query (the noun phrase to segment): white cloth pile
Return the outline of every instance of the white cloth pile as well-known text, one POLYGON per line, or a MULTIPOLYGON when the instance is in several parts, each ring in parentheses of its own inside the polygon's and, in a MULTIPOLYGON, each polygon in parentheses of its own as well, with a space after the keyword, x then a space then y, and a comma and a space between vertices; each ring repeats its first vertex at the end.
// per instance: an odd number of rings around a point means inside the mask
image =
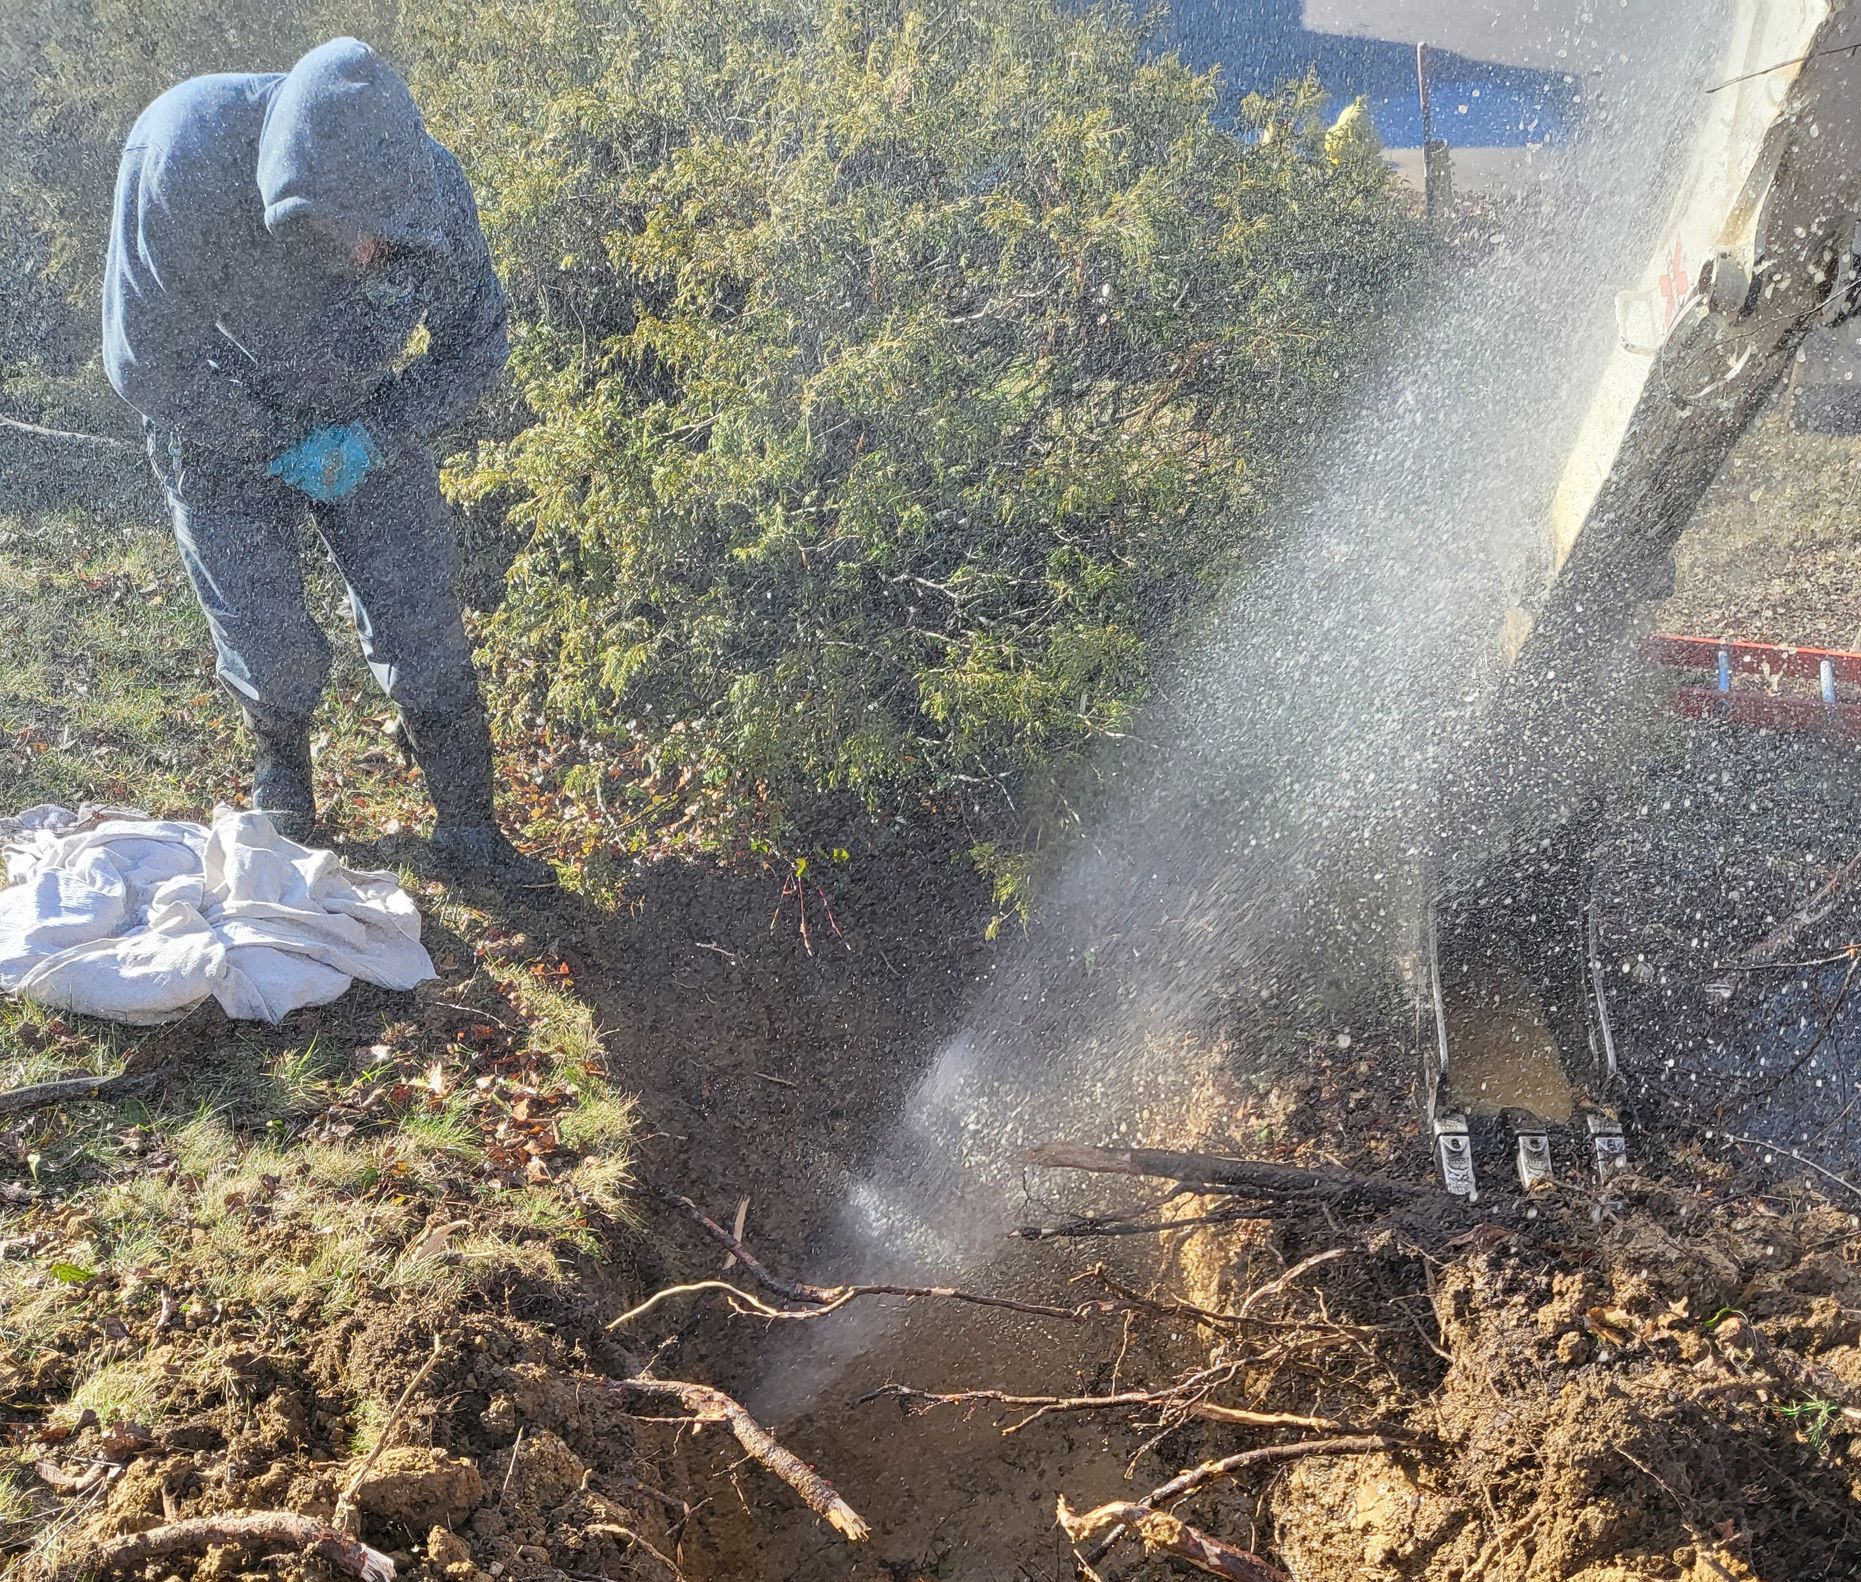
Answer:
POLYGON ((0 823, 0 848, 9 888, 0 889, 0 988, 46 1005, 134 1024, 153 1024, 178 1017, 212 996, 230 1017, 276 1021, 295 1009, 334 1001, 358 978, 392 989, 406 990, 436 975, 420 935, 418 909, 392 874, 346 870, 330 851, 307 848, 279 838, 264 814, 217 808, 210 826, 157 820, 123 809, 38 807, 0 823))

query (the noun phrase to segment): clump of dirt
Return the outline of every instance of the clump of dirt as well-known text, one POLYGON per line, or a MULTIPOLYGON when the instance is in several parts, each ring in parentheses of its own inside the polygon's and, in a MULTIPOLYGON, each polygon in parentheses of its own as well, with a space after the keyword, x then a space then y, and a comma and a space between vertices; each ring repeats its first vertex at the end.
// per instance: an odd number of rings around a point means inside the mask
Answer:
POLYGON ((598 1376, 629 1362, 594 1333, 577 1338, 575 1320, 552 1323, 369 1303, 320 1339, 281 1333, 228 1342, 209 1334, 185 1335, 163 1349, 170 1383, 154 1429, 89 1421, 72 1433, 47 1427, 34 1448, 42 1480, 55 1489, 94 1466, 107 1469, 64 1510, 59 1541, 34 1562, 47 1571, 111 1537, 190 1517, 286 1509, 328 1521, 351 1483, 365 1541, 391 1554, 404 1578, 557 1577, 565 1571, 622 1576, 648 1543, 676 1544, 668 1529, 681 1504, 641 1477, 645 1458, 633 1421, 598 1376), (430 1357, 432 1364, 396 1417, 393 1410, 430 1357), (371 1463, 367 1440, 391 1436, 371 1463))

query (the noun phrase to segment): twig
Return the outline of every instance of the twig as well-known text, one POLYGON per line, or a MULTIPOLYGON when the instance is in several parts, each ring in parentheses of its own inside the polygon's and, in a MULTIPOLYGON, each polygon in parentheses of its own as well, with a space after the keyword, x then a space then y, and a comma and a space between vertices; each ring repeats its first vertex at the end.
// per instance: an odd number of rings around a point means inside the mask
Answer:
MULTIPOLYGON (((751 1201, 747 1195, 740 1200, 732 1229, 733 1236, 739 1241, 744 1237, 751 1201)), ((726 1272, 736 1265, 737 1260, 734 1254, 727 1254, 723 1266, 726 1272)))
POLYGON ((726 1423, 742 1448, 766 1469, 788 1484, 808 1507, 852 1543, 869 1538, 872 1529, 823 1477, 778 1443, 735 1399, 711 1387, 687 1382, 630 1377, 622 1379, 597 1379, 586 1381, 616 1392, 677 1399, 698 1420, 726 1423))
POLYGON ((440 1339, 435 1333, 431 1353, 404 1388, 374 1444, 362 1464, 347 1483, 337 1501, 332 1520, 337 1528, 353 1537, 360 1536, 360 1513, 357 1501, 359 1490, 379 1458, 390 1443, 411 1397, 431 1372, 441 1354, 440 1339))
POLYGON ((1235 1318, 1243 1320, 1250 1316, 1256 1306, 1269 1297, 1281 1293, 1300 1277, 1314 1268, 1344 1257, 1352 1248, 1333 1248, 1314 1254, 1293 1266, 1277 1278, 1249 1293, 1236 1310, 1235 1318))
POLYGON ((1761 1139, 1728 1133, 1720 1133, 1727 1141, 1780 1154, 1820 1175, 1854 1196, 1861 1198, 1861 1188, 1791 1148, 1761 1139))
POLYGON ((94 1576, 134 1568, 151 1559, 220 1547, 245 1551, 290 1548, 319 1556, 342 1571, 365 1582, 395 1582, 395 1565, 389 1557, 321 1520, 289 1512, 276 1511, 191 1519, 161 1526, 86 1548, 82 1555, 57 1569, 55 1582, 72 1582, 80 1576, 94 1576))
POLYGON ((1136 1534, 1148 1549, 1180 1559, 1200 1570, 1230 1582, 1291 1582, 1287 1575, 1252 1553, 1213 1538, 1172 1515, 1125 1501, 1115 1501, 1075 1515, 1061 1495, 1057 1509, 1058 1523, 1076 1546, 1108 1524, 1116 1523, 1136 1534))
POLYGON ((501 1508, 514 1474, 516 1461, 520 1452, 526 1425, 520 1425, 516 1434, 506 1473, 500 1487, 498 1504, 501 1508))
POLYGON ((1754 1104, 1773 1095, 1807 1065, 1823 1044, 1845 1005, 1850 989, 1861 966, 1861 949, 1851 953, 1847 970, 1817 1032, 1803 1052, 1787 1069, 1769 1083, 1747 1096, 1742 1102, 1754 1104))
POLYGON ((1181 1398, 1200 1383, 1199 1379, 1158 1391, 1133 1391, 1101 1396, 1023 1396, 990 1389, 980 1389, 945 1393, 921 1390, 897 1384, 886 1384, 849 1403, 855 1406, 886 1398, 920 1404, 926 1408, 942 1405, 963 1405, 988 1402, 1018 1409, 1032 1408, 1032 1414, 1002 1429, 1003 1437, 1013 1436, 1042 1417, 1059 1413, 1153 1406, 1177 1407, 1182 1416, 1252 1426, 1292 1427, 1334 1432, 1347 1426, 1335 1420, 1287 1413, 1267 1413, 1197 1401, 1185 1401, 1181 1398))
POLYGON ((522 1028, 495 1013, 485 1009, 438 998, 421 998, 416 1001, 423 1006, 450 1010, 472 1018, 498 1025, 512 1032, 521 1032, 522 1028))
POLYGON ((1734 85, 1830 55, 1853 52, 1861 46, 1854 44, 1841 44, 1814 50, 1801 56, 1786 60, 1727 79, 1705 90, 1708 95, 1734 85))
POLYGON ((683 1573, 673 1561, 632 1529, 622 1524, 609 1522, 592 1523, 584 1530, 589 1533, 614 1536, 643 1551, 655 1561, 677 1582, 686 1582, 683 1573))
POLYGON ((1845 863, 1767 936, 1737 955, 1728 970, 1739 970, 1761 965, 1778 964, 1778 960, 1805 931, 1825 919, 1846 890, 1861 877, 1861 851, 1845 863))
POLYGON ((609 1328, 635 1317, 665 1296, 721 1286, 761 1316, 777 1318, 815 1318, 857 1299, 892 1295, 910 1300, 932 1298, 1081 1324, 1096 1315, 1125 1310, 1122 1301, 1093 1301, 1067 1306, 1028 1302, 950 1287, 885 1284, 851 1284, 824 1286, 782 1279, 770 1272, 742 1241, 709 1217, 689 1198, 651 1181, 643 1183, 650 1195, 688 1215, 717 1243, 733 1254, 749 1275, 766 1288, 795 1302, 808 1304, 815 1310, 807 1312, 769 1308, 735 1287, 721 1282, 700 1282, 663 1292, 613 1322, 609 1328))
POLYGON ((0 426, 40 437, 136 452, 143 447, 119 438, 46 427, 0 414, 0 426))
MULTIPOLYGON (((1256 1465, 1276 1463, 1310 1456, 1370 1453, 1398 1448, 1400 1441, 1387 1435, 1336 1437, 1332 1438, 1261 1447, 1199 1464, 1156 1488, 1136 1503, 1136 1509, 1151 1510, 1189 1494, 1213 1481, 1256 1465)), ((1112 1528, 1087 1556, 1088 1561, 1097 1563, 1127 1531, 1123 1523, 1112 1528)))
POLYGON ((106 1076, 90 1074, 57 1079, 16 1089, 0 1092, 0 1114, 8 1114, 78 1099, 110 1099, 141 1094, 158 1084, 170 1072, 168 1066, 138 1071, 124 1071, 106 1076))

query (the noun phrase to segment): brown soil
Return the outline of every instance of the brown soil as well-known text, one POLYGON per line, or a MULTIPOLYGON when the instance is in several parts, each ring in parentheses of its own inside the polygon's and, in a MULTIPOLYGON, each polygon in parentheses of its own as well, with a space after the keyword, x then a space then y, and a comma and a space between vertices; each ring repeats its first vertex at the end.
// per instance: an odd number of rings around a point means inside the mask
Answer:
MULTIPOLYGON (((1510 1582, 1861 1576, 1854 1435, 1861 1432, 1861 1237, 1848 1207, 1695 1157, 1669 1182, 1630 1180, 1602 1199, 1570 1185, 1533 1220, 1447 1234, 1317 1209, 1163 1236, 1035 1244, 967 1281, 1051 1301, 1095 1267, 1169 1310, 1065 1323, 921 1303, 879 1319, 779 1328, 686 1304, 617 1337, 605 1320, 660 1284, 721 1276, 721 1253, 683 1221, 648 1205, 645 1237, 615 1231, 619 1262, 584 1268, 570 1296, 511 1289, 500 1307, 463 1312, 371 1303, 330 1333, 198 1324, 166 1339, 174 1389, 153 1444, 122 1454, 99 1425, 39 1452, 71 1468, 96 1455, 128 1462, 104 1498, 76 1502, 66 1551, 175 1516, 278 1506, 327 1515, 354 1465, 345 1448, 363 1418, 387 1412, 437 1339, 441 1356, 361 1491, 365 1535, 412 1575, 459 1582, 667 1575, 646 1544, 692 1579, 1059 1579, 1075 1574, 1053 1507, 1131 1498, 1202 1459, 1313 1436, 1313 1429, 1193 1421, 1156 1406, 1051 1415, 1003 1437, 1028 1410, 980 1404, 921 1412, 857 1398, 882 1384, 1068 1395, 1156 1389, 1212 1365, 1211 1400, 1404 1436, 1394 1453, 1316 1457, 1218 1482, 1177 1508, 1183 1518, 1308 1582, 1441 1578, 1510 1582), (814 1388, 767 1418, 877 1529, 870 1545, 848 1547, 717 1431, 645 1422, 592 1379, 635 1369, 651 1350, 662 1376, 704 1379, 757 1404, 786 1373, 806 1368, 814 1388), (1321 1248, 1345 1251, 1255 1307, 1247 1323, 1205 1322, 1182 1305, 1230 1315, 1262 1285, 1321 1248)), ((643 1092, 654 1129, 644 1166, 725 1219, 748 1197, 748 1239, 777 1271, 809 1276, 848 1173, 881 1146, 910 1079, 960 1007, 978 955, 952 930, 932 955, 921 944, 952 910, 949 895, 852 887, 839 913, 852 948, 812 955, 768 920, 769 884, 753 877, 702 884, 672 866, 645 875, 636 916, 565 924, 557 938, 643 1092)), ((1316 1158, 1421 1177, 1408 1028, 1396 1014, 1353 1041, 1288 1039, 1295 1056, 1268 1067, 1234 1049, 1197 1135, 1155 1139, 1316 1158)), ((1176 1575, 1126 1542, 1098 1570, 1103 1578, 1176 1575)), ((181 1574, 235 1574, 241 1562, 210 1561, 181 1574)))
MULTIPOLYGON (((338 1327, 191 1315, 161 1335, 113 1322, 104 1297, 25 1384, 36 1410, 68 1392, 72 1357, 105 1344, 155 1348, 173 1383, 146 1443, 107 1423, 17 1444, 67 1478, 101 1463, 122 1470, 59 1506, 68 1559, 107 1537, 183 1516, 282 1507, 327 1516, 354 1469, 353 1436, 386 1415, 436 1344, 440 1356, 359 1491, 365 1539, 394 1553, 403 1575, 460 1582, 685 1576, 692 1582, 1068 1578, 1080 1573, 1053 1509, 1135 1497, 1202 1460, 1335 1431, 1195 1418, 1183 1401, 1318 1418, 1401 1441, 1387 1453, 1314 1455, 1220 1479, 1176 1507, 1178 1516, 1304 1582, 1777 1582, 1861 1576, 1861 1225, 1855 1188, 1745 1153, 1705 1155, 1683 1129, 1637 1151, 1647 1169, 1600 1194, 1568 1182, 1535 1215, 1439 1230, 1343 1208, 1277 1205, 1246 1221, 1140 1236, 1041 1242, 951 1278, 1048 1302, 1130 1291, 1149 1301, 1063 1323, 928 1301, 804 1324, 774 1325, 687 1300, 618 1335, 607 1321, 664 1284, 725 1277, 721 1252, 684 1220, 643 1198, 640 1230, 607 1226, 609 1253, 557 1290, 514 1288, 461 1310, 368 1299, 338 1327), (647 1365, 735 1392, 874 1524, 869 1545, 847 1546, 717 1430, 657 1421, 597 1382, 647 1365), (979 1403, 919 1411, 860 1397, 884 1384, 1073 1396, 1164 1390, 1202 1369, 1200 1395, 1023 1421, 1031 1409, 979 1403), (1341 1255, 1260 1296, 1303 1259, 1333 1248, 1341 1255)), ((668 862, 641 874, 634 912, 614 918, 565 906, 523 921, 541 952, 568 960, 649 1120, 642 1168, 727 1222, 746 1199, 746 1238, 779 1274, 819 1276, 846 1183, 885 1143, 911 1085, 990 963, 973 927, 983 901, 959 870, 868 858, 848 868, 834 898, 844 941, 818 927, 807 950, 766 875, 716 876, 668 862)), ((1275 1060, 1209 1032, 1223 1077, 1179 1134, 1147 1140, 1426 1177, 1412 1097, 1413 1027, 1395 1001, 1344 1049, 1327 1031, 1283 1027, 1275 1060)), ((1852 637, 1835 528, 1847 485, 1773 433, 1792 490, 1818 479, 1820 571, 1738 576, 1718 530, 1691 539, 1666 625, 1813 642, 1852 637)), ((321 1575, 317 1562, 213 1559, 155 1564, 150 1576, 321 1575)), ((1189 1575, 1126 1539, 1095 1571, 1103 1579, 1189 1575)), ((1708 520, 1739 515, 1734 485, 1721 484, 1708 520)), ((1188 1218, 1224 1203, 1186 1197, 1162 1212, 1188 1218)), ((1132 1208, 1162 1194, 1136 1181, 1117 1200, 1132 1208)), ((1779 528, 1778 564, 1809 543, 1779 528)))

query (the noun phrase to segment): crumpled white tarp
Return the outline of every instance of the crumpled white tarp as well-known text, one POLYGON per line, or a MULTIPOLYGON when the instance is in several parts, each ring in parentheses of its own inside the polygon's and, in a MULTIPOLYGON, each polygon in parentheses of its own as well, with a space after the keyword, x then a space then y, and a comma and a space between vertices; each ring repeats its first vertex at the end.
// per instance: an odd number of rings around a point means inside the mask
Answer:
POLYGON ((153 820, 129 809, 38 807, 0 823, 0 848, 9 887, 0 890, 0 988, 49 1006, 135 1024, 154 1024, 180 1016, 212 996, 231 1018, 277 1021, 294 1009, 334 1001, 358 978, 392 989, 406 990, 436 975, 420 935, 419 911, 392 873, 349 871, 330 851, 307 848, 280 838, 264 814, 217 807, 211 825, 153 820))

